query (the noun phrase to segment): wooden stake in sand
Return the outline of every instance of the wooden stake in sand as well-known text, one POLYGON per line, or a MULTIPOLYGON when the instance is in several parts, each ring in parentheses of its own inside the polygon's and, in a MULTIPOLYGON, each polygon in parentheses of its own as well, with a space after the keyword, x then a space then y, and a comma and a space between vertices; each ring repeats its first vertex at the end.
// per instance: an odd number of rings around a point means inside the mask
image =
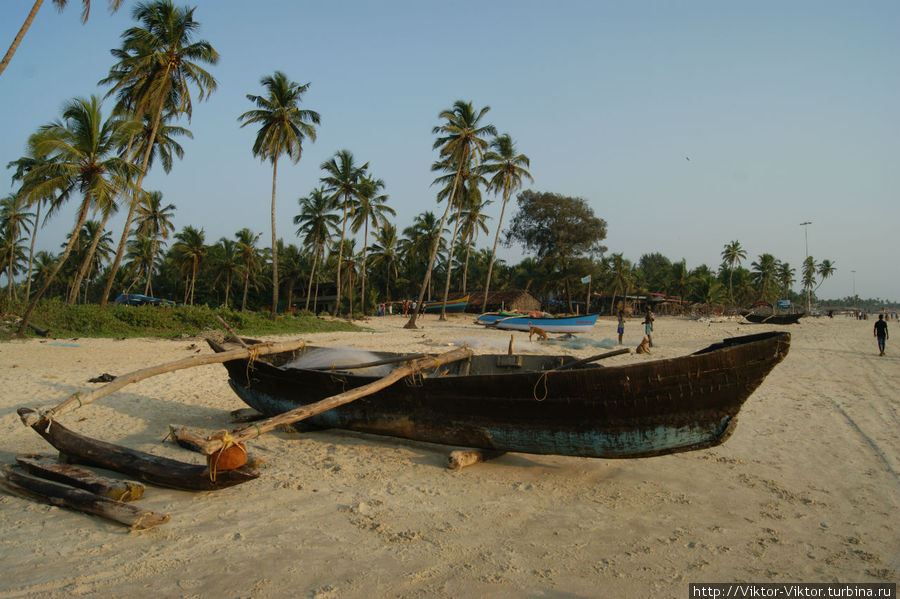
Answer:
POLYGON ((72 411, 108 395, 132 383, 154 376, 165 373, 198 366, 225 362, 230 360, 246 358, 254 359, 258 356, 301 349, 306 345, 302 340, 293 342, 261 343, 246 349, 237 349, 224 352, 199 355, 168 363, 142 369, 116 377, 112 382, 88 393, 75 393, 58 405, 49 409, 32 411, 21 418, 26 426, 32 426, 42 419, 51 420, 61 414, 72 411))
POLYGON ((238 428, 225 435, 221 433, 206 439, 195 439, 197 446, 204 454, 211 455, 224 448, 254 439, 262 434, 288 424, 294 423, 372 394, 410 375, 426 369, 469 358, 474 354, 466 345, 434 357, 427 357, 414 360, 408 364, 395 369, 388 375, 376 381, 321 400, 246 426, 238 428))

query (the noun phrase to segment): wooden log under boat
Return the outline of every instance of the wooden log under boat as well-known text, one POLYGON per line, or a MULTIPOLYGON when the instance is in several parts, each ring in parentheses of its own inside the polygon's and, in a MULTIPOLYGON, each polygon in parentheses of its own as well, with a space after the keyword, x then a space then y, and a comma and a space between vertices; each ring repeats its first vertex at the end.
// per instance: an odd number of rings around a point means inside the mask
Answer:
MULTIPOLYGON (((789 351, 790 335, 784 332, 767 332, 722 341, 688 356, 607 367, 588 364, 567 370, 564 366, 577 361, 569 356, 483 355, 423 373, 414 383, 394 386, 311 418, 316 425, 488 450, 610 458, 644 457, 701 449, 722 443, 733 431, 742 404, 789 351)), ((267 415, 275 415, 373 381, 373 376, 283 367, 295 356, 274 354, 251 363, 244 359, 224 362, 233 390, 251 407, 267 415)), ((390 354, 374 352, 385 359, 390 354)), ((216 351, 224 349, 211 342, 216 351)))
MULTIPOLYGON (((218 472, 212 478, 206 465, 190 464, 154 455, 84 436, 68 429, 56 421, 41 417, 31 426, 42 437, 71 461, 127 474, 154 485, 186 491, 210 491, 230 487, 259 477, 256 471, 246 467, 218 472)), ((19 408, 18 413, 23 422, 28 422, 36 411, 30 408, 19 408)))

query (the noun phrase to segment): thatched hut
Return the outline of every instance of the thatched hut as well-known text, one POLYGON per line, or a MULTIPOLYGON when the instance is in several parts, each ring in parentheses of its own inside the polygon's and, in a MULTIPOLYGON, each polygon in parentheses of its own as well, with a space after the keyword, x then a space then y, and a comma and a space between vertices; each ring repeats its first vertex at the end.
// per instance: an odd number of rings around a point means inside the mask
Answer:
MULTIPOLYGON (((486 310, 490 311, 505 310, 538 311, 541 310, 541 302, 527 291, 523 290, 502 290, 489 293, 486 310)), ((470 293, 467 311, 478 313, 482 311, 484 291, 470 293)))

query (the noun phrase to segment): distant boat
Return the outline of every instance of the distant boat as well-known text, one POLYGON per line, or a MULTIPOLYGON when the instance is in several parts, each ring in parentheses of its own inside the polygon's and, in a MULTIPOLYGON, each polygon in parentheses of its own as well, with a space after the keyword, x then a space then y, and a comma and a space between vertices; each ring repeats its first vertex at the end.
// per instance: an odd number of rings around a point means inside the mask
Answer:
POLYGON ((115 305, 127 305, 131 306, 150 305, 164 306, 171 307, 175 306, 175 302, 170 300, 157 298, 138 294, 121 294, 115 301, 115 305))
MULTIPOLYGON (((448 299, 446 303, 446 312, 451 313, 463 312, 466 308, 470 297, 468 295, 452 300, 448 299)), ((435 301, 427 301, 423 302, 423 311, 427 313, 440 313, 443 303, 442 299, 435 301)))
POLYGON ((477 319, 480 323, 502 329, 528 331, 532 327, 537 327, 547 332, 560 333, 582 333, 590 331, 598 319, 599 314, 579 316, 562 316, 522 314, 506 315, 502 313, 488 313, 480 315, 477 319))
POLYGON ((805 312, 803 312, 792 314, 768 314, 770 315, 757 314, 750 312, 745 312, 741 315, 751 323, 783 325, 796 324, 801 317, 805 316, 805 312))

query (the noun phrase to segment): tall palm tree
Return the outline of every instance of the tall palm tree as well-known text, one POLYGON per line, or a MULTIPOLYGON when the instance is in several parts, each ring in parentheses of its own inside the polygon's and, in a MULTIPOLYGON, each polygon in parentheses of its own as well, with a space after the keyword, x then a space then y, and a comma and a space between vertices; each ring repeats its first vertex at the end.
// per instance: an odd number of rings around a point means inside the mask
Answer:
POLYGON ((825 259, 816 266, 816 271, 820 278, 820 280, 813 291, 814 292, 818 289, 825 280, 833 275, 836 270, 836 267, 832 261, 828 259, 825 259))
MULTIPOLYGON (((29 248, 28 265, 26 278, 25 301, 29 299, 31 294, 32 270, 35 254, 34 250, 37 236, 37 232, 40 224, 41 209, 44 204, 51 204, 53 195, 51 190, 50 195, 40 198, 30 198, 27 203, 35 208, 29 248)), ((21 182, 25 176, 37 167, 47 163, 47 159, 36 152, 33 145, 29 143, 28 154, 7 164, 7 168, 16 168, 11 180, 21 182)))
MULTIPOLYGON (((125 293, 130 292, 131 288, 141 280, 148 280, 157 263, 153 253, 153 240, 144 235, 137 234, 129 239, 123 263, 123 267, 131 281, 127 287, 125 293)), ((151 284, 148 288, 145 284, 144 295, 153 295, 151 284)))
POLYGON ((373 268, 383 264, 385 269, 385 298, 387 302, 391 303, 391 278, 397 279, 399 275, 398 264, 400 260, 400 245, 395 225, 386 222, 376 231, 374 242, 372 246, 372 262, 373 268))
POLYGON ((7 227, 2 223, 0 223, 0 272, 6 271, 8 282, 8 292, 10 301, 18 299, 16 290, 15 277, 20 271, 22 264, 25 260, 24 245, 20 243, 19 238, 12 234, 12 229, 7 227))
POLYGON ((143 294, 147 295, 152 285, 153 266, 156 262, 160 238, 168 239, 170 233, 174 231, 175 227, 171 220, 176 207, 172 204, 162 205, 162 193, 158 191, 152 191, 141 194, 136 210, 135 229, 139 235, 147 236, 152 240, 151 255, 151 269, 148 271, 143 294))
POLYGON ((368 235, 370 223, 377 230, 382 224, 387 222, 387 215, 395 216, 396 212, 391 207, 387 205, 388 195, 379 193, 384 187, 384 182, 380 179, 376 179, 372 177, 364 177, 361 182, 359 200, 356 206, 354 217, 351 223, 351 231, 357 233, 360 228, 364 228, 362 262, 360 268, 361 297, 362 315, 366 316, 365 299, 366 282, 367 270, 368 235))
POLYGON ((740 242, 736 240, 732 240, 731 242, 725 245, 721 255, 724 263, 728 264, 729 270, 729 297, 732 304, 734 304, 733 287, 733 272, 736 266, 740 265, 741 261, 747 258, 747 253, 742 246, 740 242))
POLYGON ((203 230, 190 226, 186 226, 175 236, 176 242, 172 248, 173 254, 182 272, 186 277, 187 282, 185 292, 184 303, 193 306, 197 278, 200 265, 207 255, 208 249, 205 245, 205 235, 203 230))
MULTIPOLYGON (((140 168, 120 241, 101 302, 101 309, 105 307, 114 278, 122 258, 144 178, 150 166, 152 156, 159 143, 157 139, 166 112, 171 116, 192 115, 191 86, 196 87, 201 101, 217 89, 216 80, 200 65, 217 63, 219 55, 208 41, 194 39, 200 25, 193 17, 195 8, 178 8, 169 0, 155 0, 151 2, 140 2, 133 8, 132 17, 141 24, 124 32, 122 48, 111 51, 119 61, 101 83, 113 85, 107 95, 117 94, 119 112, 131 114, 140 123, 151 122, 149 131, 142 130, 135 145, 133 139, 128 142, 126 153, 141 154, 140 168)), ((171 169, 171 161, 166 162, 166 152, 159 150, 163 158, 163 166, 171 169)), ((177 155, 181 157, 181 149, 175 143, 177 155)), ((177 129, 170 129, 170 135, 178 134, 177 129)))
MULTIPOLYGON (((7 52, 0 63, 0 75, 5 70, 32 23, 42 5, 43 0, 36 0, 23 25, 20 29, 7 52)), ((86 23, 89 16, 91 0, 82 0, 82 23, 86 23)), ((117 11, 122 1, 122 0, 110 0, 109 5, 111 13, 117 11)), ((67 0, 51 0, 61 12, 67 4, 67 0)))
POLYGON ((612 292, 612 299, 610 307, 610 314, 614 312, 617 291, 621 291, 623 299, 627 294, 628 290, 633 283, 633 278, 630 261, 624 258, 623 253, 615 253, 611 255, 610 269, 609 273, 611 277, 610 284, 612 292))
POLYGON ((224 280, 224 284, 225 292, 223 305, 226 309, 230 308, 229 298, 233 280, 239 269, 239 260, 237 252, 237 245, 235 241, 224 237, 222 237, 213 249, 214 250, 212 259, 214 263, 216 274, 213 285, 217 285, 224 280))
POLYGON ((479 232, 489 233, 486 223, 487 216, 483 210, 492 202, 488 201, 481 201, 480 191, 476 186, 475 191, 480 193, 471 193, 467 194, 463 208, 459 215, 461 230, 460 235, 466 244, 464 265, 462 275, 462 294, 465 295, 467 291, 468 270, 472 246, 477 241, 479 232))
POLYGON ((776 269, 776 277, 781 287, 782 296, 787 298, 791 287, 795 281, 795 269, 792 268, 788 262, 780 262, 776 269))
POLYGON ((316 266, 323 261, 325 248, 330 241, 337 228, 338 216, 331 211, 333 204, 323 186, 312 190, 308 197, 299 198, 300 213, 293 217, 293 223, 298 226, 296 234, 308 246, 312 247, 313 261, 307 291, 305 310, 309 311, 309 305, 312 289, 313 280, 316 280, 316 266))
MULTIPOLYGON (((492 125, 480 125, 481 120, 490 109, 488 105, 478 110, 474 109, 471 102, 457 100, 451 109, 444 110, 438 116, 446 122, 434 127, 432 133, 438 136, 433 145, 433 149, 438 149, 442 160, 451 162, 457 168, 453 186, 449 195, 447 205, 438 230, 443 231, 451 206, 463 169, 471 164, 476 168, 480 165, 482 154, 489 144, 483 137, 489 135, 496 135, 496 128, 492 125)), ((432 246, 428 264, 418 297, 417 306, 421 306, 430 280, 440 241, 440 235, 432 246)), ((417 328, 415 310, 404 328, 417 328)), ((446 296, 442 308, 442 317, 445 312, 446 296)))
POLYGON ((128 180, 135 167, 114 154, 120 143, 119 123, 115 119, 104 120, 99 99, 93 96, 89 99, 76 99, 68 103, 63 110, 63 119, 40 128, 31 141, 38 155, 47 156, 47 162, 31 170, 23 179, 22 192, 33 201, 58 193, 58 203, 62 203, 76 191, 84 193, 73 233, 56 267, 32 299, 20 324, 17 335, 23 334, 36 304, 66 260, 91 207, 105 203, 129 187, 128 180))
POLYGON ((533 182, 533 178, 527 170, 530 166, 530 160, 525 154, 518 154, 514 142, 508 133, 504 133, 493 140, 490 147, 490 151, 486 154, 482 170, 487 175, 492 175, 489 180, 487 190, 503 194, 503 199, 500 217, 498 221, 490 260, 488 264, 488 272, 485 286, 482 313, 486 307, 498 242, 506 207, 510 197, 515 191, 521 188, 524 178, 533 182))
POLYGON ((250 282, 255 279, 262 267, 259 255, 259 250, 256 244, 263 233, 256 234, 247 228, 243 228, 236 233, 236 238, 237 242, 236 249, 240 264, 240 271, 243 276, 243 294, 242 298, 241 311, 246 311, 248 293, 250 282))
POLYGON ((278 303, 278 266, 275 209, 277 170, 279 155, 286 154, 295 164, 300 160, 303 148, 303 141, 307 138, 314 142, 316 138, 315 126, 321 121, 318 112, 299 108, 303 94, 309 89, 309 83, 302 85, 292 81, 281 71, 275 71, 274 75, 262 77, 261 84, 266 90, 266 96, 249 95, 245 96, 258 107, 240 115, 241 127, 251 124, 260 124, 252 151, 254 156, 271 161, 273 168, 271 207, 273 290, 271 317, 276 317, 278 303))
MULTIPOLYGON (((326 174, 319 179, 325 186, 335 206, 339 206, 342 211, 342 226, 341 235, 338 245, 338 253, 336 283, 336 291, 337 297, 334 309, 334 316, 339 312, 342 295, 342 279, 341 275, 348 217, 353 215, 356 207, 363 193, 363 181, 367 174, 368 162, 360 166, 354 165, 354 158, 351 152, 345 149, 336 153, 332 159, 319 165, 326 174)), ((352 315, 352 302, 349 310, 352 315)))
POLYGON ((751 263, 751 278, 757 289, 759 299, 767 301, 772 300, 772 286, 777 278, 777 269, 778 261, 772 254, 764 253, 758 257, 757 261, 751 263))
MULTIPOLYGON (((410 279, 421 278, 429 283, 427 290, 431 296, 431 277, 419 273, 418 269, 422 264, 421 257, 438 245, 442 250, 445 246, 443 238, 443 230, 434 213, 427 211, 416 216, 411 226, 404 229, 403 234, 404 238, 401 244, 407 268, 411 273, 410 279)), ((416 305, 421 307, 421 300, 416 305)))
POLYGON ((306 266, 304 258, 298 247, 292 244, 286 245, 279 239, 279 252, 283 278, 287 294, 285 305, 288 310, 292 310, 293 293, 296 282, 306 273, 306 266))
POLYGON ((23 194, 11 194, 0 200, 0 228, 3 232, 7 253, 5 257, 7 265, 9 300, 16 299, 14 277, 13 272, 17 262, 15 258, 20 250, 19 239, 23 232, 28 233, 34 225, 35 214, 26 211, 27 199, 23 194))
POLYGON ((111 196, 99 205, 98 209, 102 215, 102 221, 87 221, 84 226, 87 245, 87 250, 83 259, 75 274, 68 303, 73 306, 77 301, 82 282, 90 279, 89 275, 95 262, 95 255, 101 241, 109 239, 108 235, 104 237, 104 232, 109 218, 117 209, 114 202, 115 198, 111 196))
POLYGON ((106 231, 105 225, 108 215, 105 214, 103 220, 99 221, 88 220, 82 228, 85 239, 90 241, 89 248, 85 261, 84 273, 77 282, 77 286, 72 284, 76 294, 83 281, 84 292, 83 297, 84 304, 88 301, 88 293, 94 276, 101 271, 103 264, 109 260, 113 252, 111 232, 106 231))

